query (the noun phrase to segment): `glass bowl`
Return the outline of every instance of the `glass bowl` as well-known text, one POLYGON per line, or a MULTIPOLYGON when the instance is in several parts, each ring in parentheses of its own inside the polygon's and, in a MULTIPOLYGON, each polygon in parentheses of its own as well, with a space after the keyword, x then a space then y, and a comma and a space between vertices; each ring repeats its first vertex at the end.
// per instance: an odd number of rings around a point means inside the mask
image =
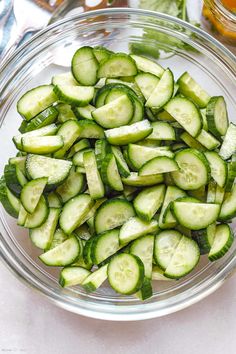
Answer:
MULTIPOLYGON (((68 70, 72 53, 78 47, 84 45, 103 45, 115 51, 128 51, 129 42, 141 43, 143 31, 150 31, 151 37, 145 41, 155 50, 160 45, 162 49, 159 62, 164 66, 173 69, 176 78, 187 69, 211 95, 224 95, 227 102, 230 120, 235 120, 236 112, 236 58, 223 46, 213 38, 199 29, 177 19, 163 14, 140 10, 128 9, 106 9, 74 16, 56 23, 40 32, 18 50, 1 68, 0 90, 1 94, 0 109, 0 140, 1 144, 0 165, 1 171, 10 156, 14 156, 16 152, 11 137, 15 135, 22 119, 16 111, 16 102, 23 92, 37 85, 49 82, 53 74, 68 70), (168 35, 168 41, 159 40, 161 34, 168 35)), ((1 206, 0 213, 0 247, 1 257, 5 264, 22 280, 59 306, 75 313, 95 318, 110 320, 139 320, 162 316, 186 307, 200 300, 218 288, 233 271, 236 265, 236 242, 224 257, 216 262, 209 263, 206 257, 202 257, 201 261, 195 271, 188 276, 178 281, 154 281, 154 295, 150 300, 143 302, 134 297, 125 297, 115 294, 106 283, 94 293, 88 294, 79 286, 66 289, 59 287, 58 278, 59 269, 55 267, 50 268, 43 265, 38 258, 40 251, 33 246, 26 230, 17 226, 16 221, 7 215, 1 206)), ((235 222, 231 225, 235 229, 235 222)))

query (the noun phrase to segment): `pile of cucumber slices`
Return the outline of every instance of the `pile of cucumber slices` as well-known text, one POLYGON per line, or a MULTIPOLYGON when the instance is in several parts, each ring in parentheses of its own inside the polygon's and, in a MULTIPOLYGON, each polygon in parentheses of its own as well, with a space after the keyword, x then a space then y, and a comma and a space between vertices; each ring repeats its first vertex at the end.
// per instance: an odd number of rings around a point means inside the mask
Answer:
POLYGON ((236 126, 228 121, 226 105, 223 96, 211 97, 186 71, 176 82, 171 70, 141 56, 112 52, 103 47, 82 47, 76 51, 72 59, 71 72, 55 75, 49 84, 36 87, 25 93, 17 102, 17 109, 23 120, 19 129, 20 133, 12 138, 18 152, 16 157, 10 158, 0 182, 0 200, 6 211, 17 220, 17 224, 28 229, 33 244, 41 250, 40 260, 47 265, 61 267, 59 282, 62 287, 80 285, 88 292, 95 291, 107 278, 111 287, 118 293, 125 295, 134 294, 144 301, 152 296, 152 280, 179 279, 192 271, 199 262, 200 255, 207 254, 210 261, 215 261, 226 254, 233 242, 233 233, 229 224, 236 215, 236 126))

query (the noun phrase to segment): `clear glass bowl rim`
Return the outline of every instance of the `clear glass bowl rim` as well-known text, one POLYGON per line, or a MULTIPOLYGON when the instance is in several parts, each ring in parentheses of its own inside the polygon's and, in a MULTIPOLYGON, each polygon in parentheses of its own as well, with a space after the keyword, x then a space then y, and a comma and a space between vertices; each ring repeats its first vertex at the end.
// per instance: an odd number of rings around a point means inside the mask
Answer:
MULTIPOLYGON (((1 236, 0 243, 0 257, 5 265, 22 281, 27 285, 37 290, 58 306, 75 313, 93 318, 117 321, 128 321, 149 319, 169 314, 178 311, 191 305, 202 299, 210 294, 223 284, 224 280, 231 275, 236 266, 236 256, 218 273, 211 277, 211 279, 199 285, 189 292, 187 297, 181 297, 176 301, 169 301, 168 306, 161 308, 155 303, 126 306, 122 308, 122 306, 108 305, 88 304, 84 301, 79 299, 73 300, 71 297, 55 294, 52 288, 46 287, 34 278, 33 274, 28 272, 16 261, 7 244, 1 236)), ((28 49, 40 38, 50 31, 58 28, 62 25, 77 20, 84 20, 99 15, 114 15, 121 14, 145 16, 168 21, 180 25, 201 37, 210 44, 214 45, 221 54, 223 58, 229 59, 228 65, 234 74, 236 69, 236 56, 223 45, 213 37, 199 28, 172 16, 152 11, 126 8, 114 8, 110 9, 102 9, 71 16, 56 22, 37 33, 17 50, 14 54, 1 65, 0 74, 3 78, 2 83, 0 80, 0 87, 4 87, 6 78, 5 74, 9 66, 14 65, 24 50, 28 49)))

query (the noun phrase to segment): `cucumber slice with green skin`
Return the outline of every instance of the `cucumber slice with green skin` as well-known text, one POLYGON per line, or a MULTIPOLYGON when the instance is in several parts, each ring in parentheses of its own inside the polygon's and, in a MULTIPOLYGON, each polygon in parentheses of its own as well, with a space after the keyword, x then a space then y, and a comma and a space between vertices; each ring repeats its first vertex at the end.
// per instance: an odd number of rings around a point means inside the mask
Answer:
POLYGON ((71 105, 64 103, 58 103, 56 107, 59 113, 58 116, 58 121, 59 123, 63 123, 69 120, 77 120, 77 119, 72 109, 71 105))
POLYGON ((234 184, 232 189, 230 193, 225 199, 221 207, 220 215, 219 216, 218 220, 223 221, 231 220, 232 218, 236 216, 236 184, 234 184))
POLYGON ((86 184, 86 180, 84 175, 76 171, 75 172, 75 168, 71 168, 69 175, 65 181, 58 187, 57 187, 56 191, 59 195, 62 200, 63 204, 69 200, 74 197, 78 194, 84 192, 86 184))
POLYGON ((58 112, 56 108, 54 107, 49 107, 42 112, 38 114, 35 118, 31 119, 31 120, 27 125, 24 132, 28 132, 34 130, 39 129, 46 126, 51 124, 55 122, 58 116, 58 112))
POLYGON ((20 207, 20 202, 18 198, 14 195, 12 193, 7 187, 6 184, 4 177, 1 177, 0 182, 0 201, 8 214, 15 218, 17 218, 19 213, 20 207))
POLYGON ((200 133, 196 138, 198 142, 199 142, 205 147, 209 150, 213 150, 217 148, 220 144, 220 142, 213 136, 209 133, 203 129, 202 129, 200 133))
POLYGON ((90 195, 92 199, 98 199, 104 197, 105 191, 103 183, 97 166, 95 154, 93 151, 88 151, 83 154, 83 158, 84 166, 86 174, 87 182, 90 195))
POLYGON ((64 85, 65 84, 61 85, 54 86, 54 91, 57 96, 62 102, 67 103, 72 105, 83 106, 87 106, 93 98, 94 94, 94 87, 90 86, 80 86, 64 85))
POLYGON ((22 226, 24 226, 28 213, 27 212, 24 208, 22 204, 20 206, 17 222, 17 225, 22 226))
POLYGON ((155 237, 154 244, 154 254, 153 252, 154 259, 156 263, 161 269, 165 271, 166 268, 168 267, 177 247, 180 242, 182 237, 181 233, 175 230, 167 230, 159 232, 155 237))
POLYGON ((103 127, 106 128, 116 128, 125 125, 129 123, 133 116, 134 111, 134 107, 131 99, 126 93, 115 100, 108 103, 92 112, 92 115, 95 121, 103 127))
POLYGON ((206 148, 198 141, 189 134, 190 133, 185 132, 180 135, 181 140, 182 140, 191 148, 196 149, 201 152, 205 152, 206 150, 206 148))
POLYGON ((165 186, 163 185, 160 185, 156 186, 143 189, 136 197, 134 200, 133 204, 136 212, 139 217, 147 221, 150 221, 159 209, 161 206, 163 202, 165 194, 165 186))
POLYGON ((94 54, 93 48, 86 46, 83 47, 78 49, 74 54, 72 60, 71 67, 72 73, 74 77, 81 85, 90 86, 95 85, 98 80, 97 77, 97 73, 99 66, 98 62, 94 54))
POLYGON ((216 137, 220 137, 225 135, 229 124, 228 119, 228 115, 225 101, 223 97, 221 96, 215 96, 210 99, 206 108, 206 115, 209 129, 216 137))
POLYGON ((153 256, 154 240, 154 236, 152 235, 148 235, 141 237, 133 242, 131 245, 130 249, 130 253, 139 257, 143 263, 145 271, 145 276, 149 279, 151 279, 152 273, 152 264, 153 256))
POLYGON ((187 145, 182 143, 176 143, 171 146, 173 152, 177 152, 187 148, 187 145))
POLYGON ((148 99, 146 103, 147 108, 148 107, 153 107, 159 109, 165 105, 170 99, 173 95, 174 87, 174 78, 172 73, 170 69, 166 69, 162 75, 160 80, 148 99))
POLYGON ((70 200, 65 204, 61 213, 59 222, 61 229, 67 234, 71 234, 79 225, 80 227, 80 223, 89 211, 91 207, 92 207, 94 203, 90 196, 87 194, 81 194, 76 197, 70 200))
POLYGON ((91 250, 92 244, 95 238, 94 235, 91 238, 85 242, 83 250, 83 259, 86 265, 87 264, 93 264, 91 257, 91 250))
POLYGON ((199 230, 205 228, 217 220, 220 210, 220 205, 216 204, 198 203, 184 202, 180 202, 174 201, 172 204, 172 210, 178 222, 182 225, 192 230, 199 230))
POLYGON ((40 137, 53 135, 57 132, 58 128, 55 123, 47 126, 33 131, 18 135, 13 137, 13 141, 18 150, 22 150, 22 140, 23 138, 34 137, 40 137))
POLYGON ((65 241, 59 245, 52 249, 51 249, 39 256, 39 259, 45 264, 49 266, 66 266, 72 264, 79 256, 81 252, 80 245, 76 237, 75 236, 71 236, 65 241))
POLYGON ((93 48, 93 54, 94 54, 96 58, 99 63, 103 61, 103 60, 107 60, 113 53, 113 52, 102 46, 97 46, 93 48))
POLYGON ((213 223, 207 227, 206 232, 207 241, 211 247, 212 245, 214 240, 216 229, 216 222, 213 223))
POLYGON ((147 101, 150 96, 155 89, 160 81, 158 77, 150 73, 141 73, 136 76, 135 77, 135 81, 141 92, 147 101))
POLYGON ((164 276, 164 271, 157 266, 155 265, 153 265, 152 272, 152 280, 157 281, 170 281, 173 280, 164 276))
POLYGON ((78 138, 79 138, 82 131, 82 128, 78 125, 76 121, 72 120, 69 120, 62 124, 57 133, 58 136, 61 136, 62 140, 63 140, 64 144, 59 150, 55 152, 53 156, 57 158, 61 158, 65 156, 66 153, 71 147, 78 138))
POLYGON ((98 108, 103 106, 104 104, 105 106, 105 100, 110 91, 114 88, 115 88, 120 85, 116 83, 109 83, 111 84, 106 84, 97 90, 94 100, 95 107, 98 108))
POLYGON ((175 160, 166 156, 162 156, 160 157, 156 157, 150 160, 143 165, 139 170, 138 174, 141 176, 145 176, 158 174, 170 172, 179 170, 178 164, 175 161, 175 160))
POLYGON ((89 152, 94 151, 90 148, 86 149, 79 151, 78 152, 74 154, 72 161, 73 161, 73 165, 81 167, 85 167, 84 166, 83 156, 85 152, 89 152))
POLYGON ((118 293, 126 295, 130 295, 136 293, 142 286, 144 278, 144 266, 141 260, 136 256, 124 253, 113 257, 108 266, 107 275, 108 273, 108 280, 111 287, 118 293))
POLYGON ((220 187, 217 184, 215 198, 215 203, 222 205, 221 204, 223 203, 225 192, 224 188, 220 187))
POLYGON ((60 209, 56 208, 51 208, 50 207, 48 216, 46 220, 40 227, 30 230, 30 236, 31 240, 35 246, 41 249, 47 250, 50 248, 56 228, 58 221, 60 213, 60 209))
POLYGON ((49 250, 50 249, 52 249, 64 242, 64 241, 68 239, 68 235, 67 235, 62 231, 64 230, 58 229, 57 229, 54 234, 51 242, 49 250))
POLYGON ((130 175, 130 171, 128 166, 119 147, 115 146, 111 146, 111 150, 116 160, 117 165, 119 172, 122 177, 128 177, 130 175))
POLYGON ((78 119, 86 119, 93 120, 92 113, 96 108, 93 106, 89 104, 89 105, 82 107, 73 107, 72 109, 75 115, 78 119))
POLYGON ((207 184, 210 178, 210 167, 208 161, 202 153, 195 149, 186 149, 176 153, 175 160, 179 166, 179 170, 171 173, 171 175, 176 185, 180 188, 186 190, 194 190, 199 188, 207 184))
POLYGON ((231 246, 234 240, 234 236, 232 231, 229 225, 227 224, 216 225, 216 230, 212 246, 211 245, 210 251, 208 257, 210 261, 214 261, 222 257, 227 253, 231 246))
POLYGON ((143 176, 139 176, 138 173, 132 172, 131 172, 129 177, 124 178, 123 176, 122 181, 125 185, 138 187, 142 187, 155 185, 163 182, 163 175, 157 174, 159 175, 143 176))
POLYGON ((62 182, 66 179, 69 174, 72 165, 72 161, 61 160, 43 156, 38 155, 28 154, 26 162, 26 166, 27 174, 33 179, 44 177, 48 177, 47 186, 53 187, 62 182))
POLYGON ((87 148, 90 148, 90 143, 88 139, 84 138, 85 139, 82 139, 78 142, 72 146, 67 156, 69 158, 71 158, 76 153, 87 148))
POLYGON ((119 230, 115 229, 116 230, 107 231, 103 233, 96 236, 91 246, 91 258, 93 263, 95 264, 99 264, 114 254, 118 251, 120 247, 119 242, 119 230))
POLYGON ((15 196, 19 197, 23 186, 28 182, 24 175, 20 169, 17 165, 9 164, 10 165, 5 165, 4 170, 4 175, 5 181, 7 186, 10 190, 15 196))
POLYGON ((87 292, 92 292, 97 290, 107 278, 107 272, 108 264, 106 264, 92 273, 87 277, 85 279, 82 283, 82 285, 87 292))
POLYGON ((22 138, 21 142, 22 146, 22 150, 28 153, 43 154, 49 154, 57 151, 62 148, 64 144, 63 140, 61 136, 48 136, 38 137, 30 136, 28 137, 22 138))
POLYGON ((225 187, 225 192, 229 192, 231 191, 235 180, 236 174, 236 161, 231 161, 227 163, 227 178, 226 183, 224 189, 225 187))
POLYGON ((164 275, 169 278, 178 279, 190 273, 195 267, 198 263, 200 258, 200 251, 197 243, 193 240, 183 235, 166 269, 165 270, 164 275))
POLYGON ((98 78, 108 77, 110 78, 114 78, 124 76, 135 76, 137 73, 137 68, 134 59, 130 56, 126 54, 122 53, 118 53, 116 54, 112 54, 108 59, 101 63, 97 74, 98 78))
POLYGON ((89 227, 91 232, 91 225, 94 229, 94 217, 97 210, 107 199, 106 198, 102 198, 102 199, 97 200, 93 206, 90 210, 84 217, 81 221, 78 227, 82 225, 83 225, 86 221, 89 227))
POLYGON ((207 194, 207 203, 215 203, 216 189, 216 183, 212 180, 211 180, 208 185, 207 194))
POLYGON ((54 192, 52 192, 47 195, 48 204, 50 208, 61 208, 62 206, 62 202, 61 198, 58 193, 54 192))
POLYGON ((137 145, 139 144, 130 144, 129 143, 127 153, 128 151, 128 157, 131 162, 133 167, 138 170, 146 163, 156 157, 166 156, 172 158, 174 157, 174 154, 170 151, 165 148, 167 147, 159 147, 153 148, 137 145))
MULTIPOLYGON (((110 85, 108 84, 113 84, 124 85, 129 88, 133 90, 141 102, 145 101, 144 100, 144 98, 140 90, 135 82, 129 82, 119 79, 111 79, 107 78, 105 84, 106 82, 106 86, 110 85)), ((115 85, 114 87, 116 87, 115 85)))
POLYGON ((218 185, 223 188, 225 186, 227 179, 228 175, 228 171, 227 164, 219 155, 218 153, 214 152, 205 152, 205 155, 210 165, 211 172, 211 176, 218 185))
POLYGON ((206 132, 207 131, 209 130, 208 127, 208 123, 206 115, 206 110, 205 108, 200 110, 202 118, 203 128, 206 132))
POLYGON ((65 73, 58 74, 52 77, 52 84, 55 86, 59 85, 62 86, 64 85, 77 86, 79 85, 78 80, 77 82, 71 72, 67 72, 65 73))
POLYGON ((152 297, 153 293, 151 281, 146 277, 144 277, 143 283, 141 289, 134 295, 138 296, 136 297, 143 301, 148 299, 152 297))
POLYGON ((236 149, 236 125, 235 125, 232 123, 230 123, 225 135, 223 142, 220 149, 219 155, 220 155, 222 159, 226 160, 228 159, 235 153, 236 149))
POLYGON ((186 72, 178 79, 177 84, 179 85, 179 89, 180 93, 189 98, 197 105, 201 108, 205 108, 210 100, 210 97, 206 91, 187 73, 189 72, 186 72))
POLYGON ((148 73, 150 73, 156 75, 157 77, 161 77, 161 76, 164 72, 164 70, 160 65, 153 61, 144 57, 136 55, 131 55, 131 57, 135 60, 138 70, 141 71, 148 73))
POLYGON ((75 230, 74 229, 74 234, 82 240, 86 241, 91 238, 91 235, 88 227, 85 223, 84 225, 82 225, 78 228, 75 230))
POLYGON ((116 228, 124 224, 127 220, 135 215, 134 209, 131 203, 130 204, 127 200, 115 198, 106 201, 97 209, 94 222, 96 233, 98 234, 103 232, 109 230, 116 228))
POLYGON ((100 139, 102 140, 97 140, 95 143, 95 152, 97 164, 99 169, 101 168, 101 165, 106 156, 110 151, 110 147, 106 140, 104 139, 100 139))
POLYGON ((195 137, 200 133, 202 126, 202 120, 200 112, 196 106, 195 107, 194 103, 185 98, 179 97, 174 97, 168 102, 164 108, 191 136, 195 137))
POLYGON ((143 220, 137 217, 132 217, 123 224, 120 230, 119 237, 119 241, 121 245, 124 245, 144 235, 149 234, 156 233, 158 229, 158 225, 157 221, 153 219, 149 222, 143 220))
POLYGON ((9 163, 10 165, 14 165, 19 168, 21 172, 25 175, 26 175, 26 156, 20 156, 18 157, 14 157, 9 159, 9 163))
POLYGON ((166 122, 152 122, 151 125, 153 129, 152 133, 148 136, 148 139, 153 140, 158 140, 156 141, 163 140, 176 140, 176 136, 174 128, 168 123, 166 122))
POLYGON ((108 154, 102 163, 101 168, 101 174, 104 182, 112 188, 113 190, 118 191, 123 191, 123 186, 119 172, 117 167, 116 160, 113 154, 108 154))
POLYGON ((49 212, 48 204, 44 196, 42 195, 40 198, 38 203, 33 213, 31 214, 27 214, 27 216, 25 222, 24 227, 31 229, 37 228, 41 226, 46 220, 48 216, 49 212))
POLYGON ((21 192, 20 199, 23 206, 26 211, 31 214, 34 212, 36 208, 40 198, 44 190, 47 183, 48 179, 47 177, 43 177, 41 178, 35 179, 26 183, 21 192))
POLYGON ((43 85, 32 89, 28 91, 21 97, 17 103, 17 110, 21 116, 22 116, 28 121, 30 120, 38 114, 43 111, 57 101, 57 97, 53 90, 53 85, 43 85))
POLYGON ((106 138, 110 144, 115 145, 126 145, 130 143, 133 143, 143 139, 147 136, 152 132, 152 128, 148 120, 144 120, 140 122, 138 122, 128 126, 124 126, 117 128, 106 130, 105 133, 106 138))
POLYGON ((192 238, 196 241, 199 247, 201 255, 208 254, 210 250, 211 246, 208 240, 207 233, 207 229, 203 229, 205 230, 194 231, 193 234, 192 238))
POLYGON ((18 129, 19 132, 23 134, 24 133, 25 133, 27 125, 28 125, 28 122, 25 120, 23 120, 19 128, 18 129))
POLYGON ((80 138, 97 139, 103 139, 104 137, 104 132, 103 128, 94 122, 94 121, 86 119, 82 119, 84 120, 81 120, 77 123, 82 130, 80 134, 80 138))
POLYGON ((80 267, 73 266, 69 266, 64 268, 63 268, 60 273, 59 280, 59 284, 63 287, 75 286, 81 284, 91 273, 90 271, 84 268, 80 267))

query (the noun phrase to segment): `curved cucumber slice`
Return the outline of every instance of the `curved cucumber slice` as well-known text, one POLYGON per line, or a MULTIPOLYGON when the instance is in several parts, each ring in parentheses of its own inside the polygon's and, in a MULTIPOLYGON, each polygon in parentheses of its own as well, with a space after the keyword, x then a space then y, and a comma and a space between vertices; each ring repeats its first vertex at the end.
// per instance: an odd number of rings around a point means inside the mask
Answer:
POLYGON ((135 76, 135 81, 146 100, 150 97, 155 88, 159 82, 160 81, 158 77, 150 73, 141 73, 135 76))
POLYGON ((63 140, 61 136, 45 136, 39 137, 31 136, 23 138, 22 138, 21 142, 22 146, 22 150, 29 153, 42 154, 49 154, 57 151, 62 148, 64 144, 63 140))
POLYGON ((219 155, 225 160, 229 159, 235 152, 236 150, 236 125, 235 125, 232 123, 231 122, 228 128, 222 144, 220 150, 219 155))
POLYGON ((139 170, 138 174, 141 176, 153 175, 158 174, 170 172, 179 170, 178 164, 176 163, 174 159, 173 159, 169 157, 164 156, 160 157, 156 157, 150 160, 143 165, 139 170))
POLYGON ((82 120, 81 120, 77 123, 80 127, 82 130, 80 134, 80 138, 97 139, 103 139, 104 137, 104 132, 102 127, 97 124, 93 121, 88 119, 84 119, 82 120))
POLYGON ((151 233, 156 233, 158 229, 158 225, 157 221, 153 219, 149 222, 143 220, 137 217, 132 217, 123 224, 120 230, 119 238, 121 246, 122 245, 126 244, 131 241, 136 239, 141 236, 151 233))
POLYGON ((221 207, 220 215, 219 216, 219 220, 224 221, 230 220, 231 219, 236 216, 236 184, 234 184, 231 192, 225 199, 221 207))
POLYGON ((216 229, 212 246, 211 245, 210 251, 208 257, 210 261, 213 261, 218 259, 224 256, 232 245, 234 238, 233 233, 231 230, 230 226, 227 224, 216 225, 216 229))
POLYGON ((136 55, 131 55, 131 57, 135 60, 138 70, 149 73, 153 74, 159 77, 163 74, 164 70, 160 65, 153 61, 144 57, 136 55))
POLYGON ((220 157, 218 153, 214 152, 205 152, 205 155, 210 165, 211 172, 211 176, 220 187, 224 187, 226 183, 227 179, 228 172, 227 163, 220 157))
POLYGON ((68 120, 62 124, 57 133, 57 136, 60 136, 62 139, 64 144, 63 145, 60 150, 56 151, 53 156, 57 158, 63 158, 67 152, 76 140, 80 136, 82 129, 77 123, 75 120, 68 120))
POLYGON ((81 85, 90 86, 95 85, 98 80, 97 77, 97 71, 99 66, 96 58, 93 51, 93 48, 86 46, 84 46, 76 51, 73 56, 71 66, 72 73, 74 77, 81 85))
POLYGON ((108 154, 102 163, 101 168, 102 177, 105 183, 111 187, 113 189, 117 191, 121 191, 123 190, 123 186, 120 175, 119 174, 115 158, 113 154, 108 154))
POLYGON ((99 264, 118 251, 120 247, 119 242, 119 230, 116 229, 114 230, 107 231, 97 236, 96 237, 92 243, 91 248, 91 259, 94 264, 99 264))
POLYGON ((83 86, 63 85, 58 85, 54 87, 54 91, 58 98, 63 102, 80 106, 84 106, 88 105, 91 100, 93 99, 94 93, 94 87, 90 86, 83 86))
POLYGON ((175 230, 169 230, 161 231, 156 235, 154 243, 154 255, 155 263, 159 265, 161 269, 165 270, 170 262, 179 243, 182 237, 181 233, 175 230))
POLYGON ((129 177, 123 178, 122 177, 122 182, 127 185, 130 186, 141 187, 150 186, 163 182, 163 175, 160 174, 147 176, 139 176, 138 173, 132 172, 131 172, 129 177))
POLYGON ((111 146, 111 148, 112 152, 115 157, 117 165, 119 172, 122 177, 128 177, 130 175, 130 171, 128 166, 119 147, 115 146, 111 146))
POLYGON ((31 214, 27 214, 26 221, 25 219, 24 227, 31 228, 36 228, 42 225, 46 220, 48 216, 49 210, 45 197, 42 195, 40 198, 38 203, 33 213, 31 214))
POLYGON ((7 188, 6 183, 4 177, 1 177, 0 182, 0 201, 7 212, 10 215, 15 218, 17 218, 20 210, 20 202, 18 198, 7 188))
POLYGON ((106 77, 113 78, 124 76, 133 76, 137 74, 137 68, 135 62, 132 58, 132 57, 126 54, 122 53, 118 53, 116 54, 112 54, 108 59, 101 63, 98 72, 98 78, 102 78, 106 77))
POLYGON ((224 98, 221 96, 215 96, 210 99, 206 108, 206 115, 209 129, 212 133, 218 137, 224 136, 226 133, 229 124, 228 119, 228 117, 226 105, 224 98))
POLYGON ((168 68, 162 75, 160 80, 151 94, 146 103, 147 108, 148 107, 153 107, 159 109, 162 107, 169 101, 173 94, 174 86, 174 78, 172 73, 168 68))
POLYGON ((71 72, 68 72, 64 73, 58 74, 52 77, 52 84, 55 86, 59 85, 60 86, 67 85, 74 86, 78 86, 79 84, 75 79, 72 74, 71 72))
POLYGON ((97 287, 98 289, 107 278, 107 271, 108 265, 106 264, 92 273, 83 281, 82 286, 84 287, 87 292, 91 292, 96 291, 97 287))
POLYGON ((139 217, 147 221, 150 221, 159 209, 161 206, 163 202, 165 193, 165 186, 163 185, 160 185, 156 186, 143 189, 136 197, 134 200, 133 204, 136 211, 139 217))
POLYGON ((26 125, 25 132, 28 132, 34 130, 39 129, 55 122, 56 118, 57 120, 58 113, 57 109, 54 107, 49 107, 39 114, 34 118, 26 125))
POLYGON ((74 197, 78 194, 84 191, 85 186, 86 182, 84 174, 77 172, 73 167, 70 171, 69 175, 65 181, 58 187, 57 187, 56 191, 59 195, 64 203, 68 201, 70 199, 74 197))
POLYGON ((84 268, 76 266, 70 266, 63 268, 60 273, 59 284, 63 287, 75 286, 76 285, 82 284, 82 283, 91 273, 90 271, 84 268))
POLYGON ((148 139, 153 140, 158 140, 156 141, 163 140, 175 140, 176 138, 175 131, 174 129, 169 123, 165 122, 152 122, 151 125, 153 129, 152 133, 148 136, 148 139))
POLYGON ((40 198, 42 194, 47 183, 48 179, 47 177, 42 177, 28 182, 23 188, 21 192, 21 202, 24 208, 28 213, 32 214, 36 208, 40 198))
POLYGON ((144 265, 145 272, 145 276, 149 279, 151 279, 152 273, 153 250, 154 246, 154 236, 152 235, 146 235, 141 237, 133 242, 130 248, 130 253, 139 257, 143 263, 144 265))
POLYGON ((93 151, 88 151, 83 154, 83 156, 84 166, 86 174, 87 182, 90 195, 92 199, 98 199, 104 197, 105 191, 103 183, 99 172, 97 166, 95 154, 93 151))

